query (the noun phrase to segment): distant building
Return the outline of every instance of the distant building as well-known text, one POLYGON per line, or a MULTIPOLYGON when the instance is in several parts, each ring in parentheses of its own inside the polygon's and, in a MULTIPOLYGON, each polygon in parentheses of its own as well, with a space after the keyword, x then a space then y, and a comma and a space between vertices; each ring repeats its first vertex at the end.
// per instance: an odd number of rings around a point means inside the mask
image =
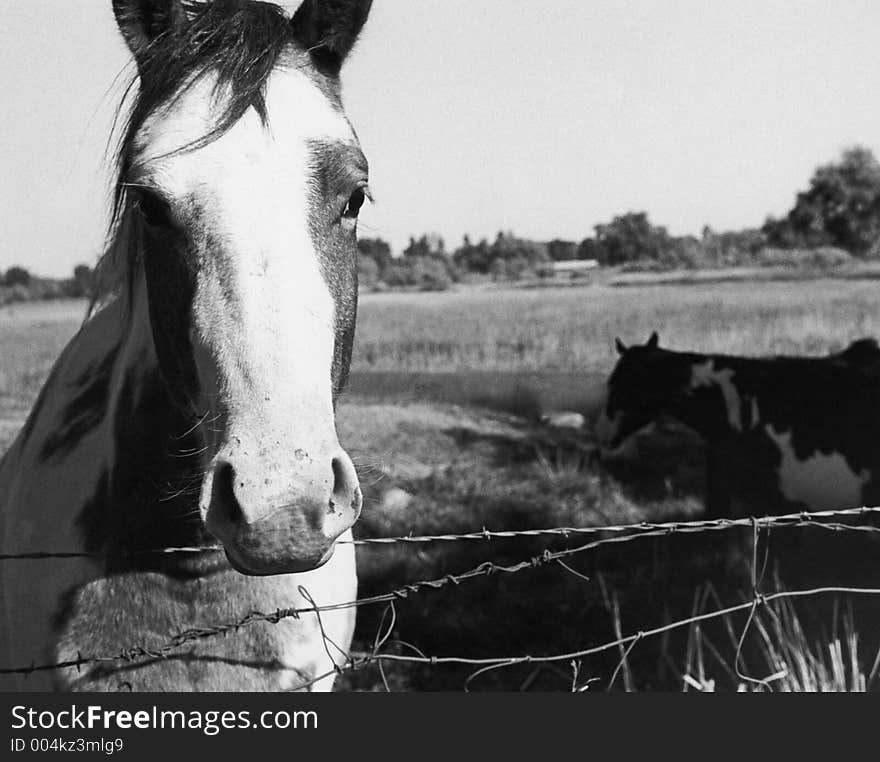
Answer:
POLYGON ((554 273, 566 273, 585 272, 596 268, 600 265, 596 259, 585 259, 583 260, 575 260, 559 261, 553 262, 553 269, 554 273))

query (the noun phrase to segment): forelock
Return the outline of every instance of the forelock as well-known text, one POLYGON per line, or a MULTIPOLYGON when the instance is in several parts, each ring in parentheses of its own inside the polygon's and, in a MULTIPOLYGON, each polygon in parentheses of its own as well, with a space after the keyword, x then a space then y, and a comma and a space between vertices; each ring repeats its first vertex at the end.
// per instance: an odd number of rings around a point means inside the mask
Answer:
POLYGON ((274 4, 241 0, 215 0, 211 2, 183 1, 188 21, 156 37, 137 57, 138 76, 129 83, 125 94, 134 93, 127 115, 117 114, 117 121, 122 123, 121 138, 116 156, 117 180, 114 191, 107 250, 98 267, 97 289, 101 292, 96 301, 118 290, 122 270, 132 263, 115 261, 120 247, 117 240, 124 231, 123 219, 129 206, 126 182, 136 154, 136 137, 150 115, 184 95, 193 85, 208 75, 213 76, 213 93, 217 115, 213 126, 203 135, 179 150, 193 149, 206 145, 225 134, 252 106, 266 122, 265 92, 270 75, 278 65, 299 65, 333 103, 338 104, 337 83, 314 68, 307 53, 296 40, 292 26, 283 9, 274 4))

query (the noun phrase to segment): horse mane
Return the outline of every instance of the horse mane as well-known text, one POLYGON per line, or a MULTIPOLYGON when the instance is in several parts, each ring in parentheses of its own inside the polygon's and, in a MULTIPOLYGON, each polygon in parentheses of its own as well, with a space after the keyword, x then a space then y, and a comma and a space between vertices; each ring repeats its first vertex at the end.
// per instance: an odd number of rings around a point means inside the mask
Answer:
POLYGON ((830 356, 835 360, 859 371, 867 378, 874 382, 880 377, 880 346, 875 338, 866 337, 854 341, 843 350, 830 356))
POLYGON ((267 81, 284 50, 295 41, 293 28, 283 9, 274 4, 249 0, 215 0, 211 2, 183 0, 188 21, 157 36, 137 57, 137 74, 128 83, 116 113, 113 132, 121 134, 114 162, 116 177, 105 249, 96 266, 89 317, 106 304, 118 298, 129 298, 140 261, 139 232, 133 213, 137 205, 137 196, 129 191, 128 179, 134 165, 134 140, 147 117, 157 109, 176 100, 209 72, 217 78, 212 93, 219 111, 214 127, 198 140, 178 148, 177 152, 197 149, 221 137, 253 106, 265 125, 267 118, 264 95, 267 81), (126 114, 122 105, 129 101, 131 105, 126 114))

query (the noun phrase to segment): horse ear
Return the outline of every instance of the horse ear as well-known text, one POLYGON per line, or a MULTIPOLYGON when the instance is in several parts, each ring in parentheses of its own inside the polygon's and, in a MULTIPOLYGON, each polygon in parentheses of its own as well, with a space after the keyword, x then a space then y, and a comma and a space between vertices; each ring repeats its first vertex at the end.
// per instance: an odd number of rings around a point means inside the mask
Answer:
POLYGON ((113 0, 113 9, 118 27, 135 59, 139 59, 152 42, 164 33, 187 22, 186 12, 182 0, 113 0))
POLYGON ((615 343, 618 354, 622 355, 626 353, 627 349, 626 345, 619 338, 615 338, 615 343))
POLYGON ((658 347, 659 343, 659 337, 657 332, 655 331, 650 336, 646 345, 647 347, 652 349, 658 347))
POLYGON ((333 76, 338 75, 344 60, 354 45, 370 11, 372 0, 304 0, 291 19, 291 23, 295 37, 307 48, 316 64, 333 76))

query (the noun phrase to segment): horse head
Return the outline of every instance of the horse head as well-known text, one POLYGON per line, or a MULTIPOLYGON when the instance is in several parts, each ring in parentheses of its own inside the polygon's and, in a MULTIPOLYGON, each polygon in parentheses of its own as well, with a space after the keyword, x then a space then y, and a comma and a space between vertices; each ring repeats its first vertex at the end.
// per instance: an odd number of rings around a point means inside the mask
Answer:
POLYGON ((347 381, 357 308, 356 228, 359 209, 368 195, 367 163, 340 100, 339 71, 369 13, 370 0, 305 0, 291 19, 274 5, 249 1, 114 0, 115 19, 136 63, 140 86, 123 141, 117 207, 135 242, 142 287, 132 286, 132 309, 147 314, 158 366, 170 399, 204 436, 199 508, 207 529, 223 544, 232 565, 248 574, 288 573, 316 568, 331 556, 335 540, 357 520, 362 500, 355 468, 336 438, 335 400, 347 381))

